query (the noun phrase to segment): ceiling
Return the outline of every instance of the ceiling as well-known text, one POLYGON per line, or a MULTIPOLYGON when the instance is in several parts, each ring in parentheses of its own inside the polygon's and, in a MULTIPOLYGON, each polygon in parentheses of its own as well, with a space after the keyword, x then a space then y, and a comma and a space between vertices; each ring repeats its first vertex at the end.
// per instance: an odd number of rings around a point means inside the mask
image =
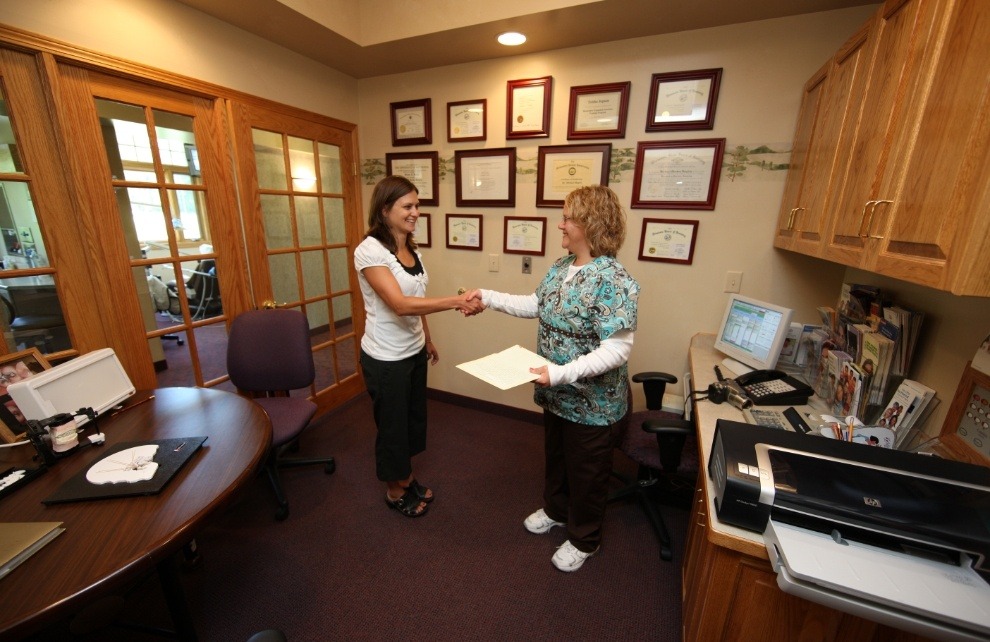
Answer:
POLYGON ((874 4, 873 0, 420 0, 176 0, 184 4, 359 79, 482 60, 611 41, 874 4), (496 43, 495 36, 509 29, 526 33, 529 41, 518 47, 505 47, 496 43))

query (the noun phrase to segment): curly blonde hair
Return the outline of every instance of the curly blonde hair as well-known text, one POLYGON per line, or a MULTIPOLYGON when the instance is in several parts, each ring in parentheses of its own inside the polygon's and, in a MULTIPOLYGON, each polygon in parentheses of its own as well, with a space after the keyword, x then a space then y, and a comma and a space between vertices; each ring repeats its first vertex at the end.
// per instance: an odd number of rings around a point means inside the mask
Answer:
POLYGON ((565 199, 565 204, 574 223, 583 227, 592 256, 606 256, 615 257, 623 244, 626 233, 626 216, 617 196, 610 188, 599 185, 579 187, 569 193, 565 199))

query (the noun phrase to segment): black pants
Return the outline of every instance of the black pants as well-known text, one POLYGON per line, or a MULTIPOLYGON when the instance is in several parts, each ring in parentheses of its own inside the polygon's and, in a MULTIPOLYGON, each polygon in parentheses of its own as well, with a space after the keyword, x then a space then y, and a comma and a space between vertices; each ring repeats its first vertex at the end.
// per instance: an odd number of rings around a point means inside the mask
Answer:
POLYGON ((557 521, 565 522, 569 541, 579 550, 591 553, 600 545, 605 511, 608 497, 608 481, 612 466, 612 455, 618 424, 595 426, 571 422, 544 411, 545 441, 545 472, 544 509, 548 516, 557 521))
POLYGON ((368 391, 373 401, 373 412, 378 432, 375 445, 377 479, 388 482, 407 479, 412 474, 411 457, 425 450, 427 426, 427 355, 425 349, 413 356, 399 361, 381 361, 372 358, 362 351, 360 360, 368 391))

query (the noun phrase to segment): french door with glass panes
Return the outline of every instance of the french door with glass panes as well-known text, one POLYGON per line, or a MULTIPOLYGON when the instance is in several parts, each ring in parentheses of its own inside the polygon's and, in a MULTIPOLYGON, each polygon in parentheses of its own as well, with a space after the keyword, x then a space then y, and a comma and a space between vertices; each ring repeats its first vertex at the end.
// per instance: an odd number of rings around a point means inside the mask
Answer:
POLYGON ((194 96, 65 64, 59 66, 60 86, 71 109, 62 111, 62 123, 74 143, 73 181, 85 192, 79 200, 84 220, 100 250, 94 256, 97 287, 102 289, 99 305, 114 336, 113 344, 137 386, 217 386, 234 390, 226 376, 227 320, 247 306, 244 256, 237 217, 222 101, 194 96))
POLYGON ((302 310, 309 322, 317 374, 313 395, 321 410, 332 408, 365 389, 358 367, 359 333, 364 326, 363 310, 351 257, 362 232, 355 159, 356 139, 353 125, 309 114, 236 103, 231 105, 239 190, 252 280, 252 291, 255 307, 284 307, 302 310))

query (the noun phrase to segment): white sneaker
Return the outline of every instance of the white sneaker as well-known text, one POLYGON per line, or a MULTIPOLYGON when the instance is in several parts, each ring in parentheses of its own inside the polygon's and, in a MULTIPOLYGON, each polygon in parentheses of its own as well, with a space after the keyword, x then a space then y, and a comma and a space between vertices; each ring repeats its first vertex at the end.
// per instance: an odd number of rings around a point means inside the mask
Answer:
POLYGON ((578 570, 583 564, 586 559, 598 552, 598 548, 591 552, 583 552, 574 547, 568 539, 559 547, 552 558, 552 564, 561 571, 570 572, 578 570))
POLYGON ((556 521, 549 517, 542 508, 541 508, 526 518, 524 522, 525 528, 532 533, 537 534, 543 534, 547 532, 555 526, 565 526, 563 522, 556 521))

